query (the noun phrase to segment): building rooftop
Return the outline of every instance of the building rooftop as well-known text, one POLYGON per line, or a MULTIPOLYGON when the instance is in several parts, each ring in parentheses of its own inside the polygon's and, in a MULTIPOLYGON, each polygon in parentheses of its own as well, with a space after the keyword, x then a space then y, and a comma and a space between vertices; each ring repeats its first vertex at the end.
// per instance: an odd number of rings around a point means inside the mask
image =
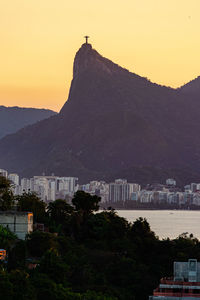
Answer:
POLYGON ((21 215, 32 214, 32 212, 26 211, 0 211, 0 215, 4 215, 7 214, 12 215, 10 214, 15 215, 21 215))

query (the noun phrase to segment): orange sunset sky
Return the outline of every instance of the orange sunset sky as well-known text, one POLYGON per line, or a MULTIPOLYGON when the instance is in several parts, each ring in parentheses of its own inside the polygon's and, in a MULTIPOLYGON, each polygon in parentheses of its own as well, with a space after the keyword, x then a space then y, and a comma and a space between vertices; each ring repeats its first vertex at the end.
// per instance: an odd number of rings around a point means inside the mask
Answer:
POLYGON ((84 41, 83 36, 87 34, 91 37, 90 42, 97 51, 104 56, 135 73, 147 77, 152 81, 168 86, 177 87, 200 75, 200 0, 89 0, 0 0, 0 35, 1 39, 0 62, 0 105, 48 108, 59 111, 67 98, 72 76, 72 70, 74 55, 84 41))

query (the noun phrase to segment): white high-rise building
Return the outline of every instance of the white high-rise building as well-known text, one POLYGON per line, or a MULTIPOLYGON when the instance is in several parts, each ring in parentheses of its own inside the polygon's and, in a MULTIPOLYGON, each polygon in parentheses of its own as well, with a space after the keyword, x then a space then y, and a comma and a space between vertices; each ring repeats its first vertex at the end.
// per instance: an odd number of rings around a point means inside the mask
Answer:
POLYGON ((14 184, 16 185, 14 186, 18 186, 19 184, 19 175, 14 173, 13 174, 9 174, 8 177, 9 180, 14 184))
POLYGON ((151 203, 152 201, 153 192, 152 191, 142 190, 140 194, 140 202, 143 203, 151 203))
POLYGON ((8 172, 6 170, 2 169, 0 169, 0 176, 3 176, 7 178, 8 176, 8 172))
POLYGON ((197 192, 193 194, 192 204, 199 206, 200 206, 200 193, 198 190, 197 192))
POLYGON ((31 191, 32 191, 36 192, 41 199, 45 202, 54 201, 56 198, 56 189, 57 181, 58 177, 53 175, 49 176, 41 175, 43 176, 33 176, 35 177, 31 179, 31 191))
POLYGON ((48 192, 49 188, 49 184, 48 179, 44 176, 34 176, 34 192, 36 192, 41 199, 41 200, 45 201, 45 202, 49 200, 48 197, 49 193, 48 192))
POLYGON ((21 181, 21 189, 23 194, 24 192, 27 193, 33 190, 31 188, 31 183, 30 179, 24 178, 22 178, 21 181))
POLYGON ((109 200, 110 202, 114 202, 130 200, 131 198, 131 194, 132 194, 134 189, 134 185, 131 183, 127 183, 127 180, 125 179, 116 179, 114 183, 110 183, 109 186, 109 200))
POLYGON ((55 201, 56 195, 56 182, 54 181, 50 181, 49 184, 48 195, 48 199, 46 200, 51 201, 55 201))
POLYGON ((58 192, 62 192, 62 194, 67 195, 68 195, 72 196, 76 190, 76 186, 78 179, 79 178, 73 177, 58 177, 57 180, 57 188, 58 192))
POLYGON ((21 186, 19 186, 19 175, 14 173, 13 174, 9 174, 8 177, 9 181, 10 180, 12 184, 12 190, 14 195, 20 195, 21 193, 21 186))

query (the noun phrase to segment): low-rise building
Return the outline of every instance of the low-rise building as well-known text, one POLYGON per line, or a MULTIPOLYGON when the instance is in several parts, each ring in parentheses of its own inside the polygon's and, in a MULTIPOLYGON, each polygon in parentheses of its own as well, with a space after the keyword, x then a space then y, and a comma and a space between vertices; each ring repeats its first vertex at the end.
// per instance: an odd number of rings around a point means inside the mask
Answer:
POLYGON ((153 296, 149 296, 149 300, 182 300, 180 299, 187 300, 200 300, 200 263, 195 259, 189 259, 188 262, 174 262, 174 276, 169 278, 162 278, 159 285, 153 292, 153 296))
POLYGON ((23 239, 24 240, 27 234, 31 233, 33 230, 33 214, 32 212, 28 212, 8 211, 0 211, 0 225, 1 225, 8 228, 14 233, 16 234, 19 239, 23 239))
POLYGON ((166 184, 172 186, 176 186, 176 182, 173 178, 169 178, 166 180, 166 184))

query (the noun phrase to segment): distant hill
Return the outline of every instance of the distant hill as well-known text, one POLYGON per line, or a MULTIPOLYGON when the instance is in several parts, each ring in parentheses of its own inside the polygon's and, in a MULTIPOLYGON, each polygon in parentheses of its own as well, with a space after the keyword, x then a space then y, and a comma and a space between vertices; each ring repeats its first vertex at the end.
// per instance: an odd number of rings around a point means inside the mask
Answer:
POLYGON ((36 122, 50 117, 56 114, 55 112, 50 110, 44 109, 27 108, 15 107, 10 107, 0 106, 0 138, 8 134, 11 134, 28 125, 30 125, 36 122))
POLYGON ((75 56, 72 82, 68 99, 59 114, 30 126, 0 140, 0 166, 12 172, 17 172, 25 177, 43 173, 75 176, 79 177, 81 183, 94 179, 111 179, 121 174, 136 182, 138 177, 140 182, 149 180, 158 182, 162 173, 169 177, 173 176, 182 185, 189 178, 196 181, 200 181, 199 171, 200 167, 200 120, 199 116, 200 110, 200 102, 190 94, 153 83, 145 78, 132 73, 100 55, 90 44, 83 44, 75 56))

